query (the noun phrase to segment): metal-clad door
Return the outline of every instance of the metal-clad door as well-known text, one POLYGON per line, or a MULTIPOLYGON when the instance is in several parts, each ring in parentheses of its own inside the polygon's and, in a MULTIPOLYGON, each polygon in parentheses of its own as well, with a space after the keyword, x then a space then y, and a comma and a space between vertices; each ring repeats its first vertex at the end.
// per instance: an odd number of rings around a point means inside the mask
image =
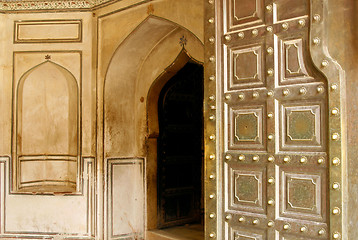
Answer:
POLYGON ((206 6, 206 67, 205 116, 209 119, 206 123, 206 174, 209 181, 206 188, 207 208, 207 238, 234 239, 277 239, 281 240, 304 239, 341 239, 341 233, 330 230, 330 221, 334 220, 334 227, 339 230, 340 217, 341 209, 336 203, 338 198, 331 198, 341 186, 340 177, 333 181, 331 168, 339 165, 340 157, 331 156, 334 145, 340 138, 340 132, 332 132, 332 116, 339 115, 340 107, 334 108, 330 99, 339 86, 329 82, 325 73, 332 63, 331 59, 322 57, 318 68, 312 59, 312 49, 322 44, 320 35, 310 36, 314 24, 322 24, 322 12, 314 13, 315 8, 322 11, 323 5, 317 6, 306 0, 209 0, 206 6))

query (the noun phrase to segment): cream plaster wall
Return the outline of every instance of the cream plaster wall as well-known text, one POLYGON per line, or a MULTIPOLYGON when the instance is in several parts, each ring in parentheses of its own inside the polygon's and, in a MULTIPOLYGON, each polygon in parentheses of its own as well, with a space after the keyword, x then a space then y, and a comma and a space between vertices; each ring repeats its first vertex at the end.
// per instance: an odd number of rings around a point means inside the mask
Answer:
MULTIPOLYGON (((176 59, 183 49, 179 39, 185 36, 186 42, 185 49, 192 58, 203 63, 203 0, 156 0, 152 1, 130 0, 122 0, 100 8, 85 12, 76 11, 68 12, 29 12, 0 14, 0 123, 0 239, 16 237, 23 239, 37 238, 60 239, 74 238, 89 239, 119 239, 131 237, 143 238, 147 223, 145 212, 146 206, 147 136, 147 95, 153 83, 176 59), (69 118, 78 120, 78 140, 73 137, 77 135, 65 129, 68 123, 60 124, 68 120, 66 114, 62 113, 50 130, 57 133, 47 140, 44 132, 41 136, 35 128, 27 127, 27 135, 26 146, 33 146, 45 156, 53 153, 64 154, 69 153, 77 156, 76 164, 67 164, 69 169, 46 164, 35 165, 30 162, 20 172, 15 150, 20 142, 16 130, 18 114, 17 97, 13 98, 17 84, 25 73, 37 66, 48 66, 47 61, 57 64, 75 78, 78 89, 77 107, 79 111, 77 118, 70 114, 69 118), (18 186, 22 174, 28 178, 40 180, 50 177, 62 179, 66 175, 75 180, 75 188, 62 188, 58 186, 38 186, 19 191, 18 186), (76 39, 76 25, 68 25, 69 21, 82 22, 82 39, 76 39), (68 138, 67 146, 62 146, 59 152, 56 145, 60 140, 68 138), (15 23, 22 26, 15 38, 15 23), (34 21, 28 27, 28 21, 34 21)), ((44 67, 42 72, 32 76, 31 91, 36 92, 36 85, 42 83, 41 78, 51 79, 61 74, 50 67, 44 67)), ((73 109, 59 106, 54 102, 43 106, 50 107, 54 117, 58 113, 55 109, 73 109)), ((47 89, 48 98, 59 93, 54 89, 47 89)), ((26 126, 26 117, 34 113, 30 110, 21 119, 26 126)), ((38 106, 35 101, 24 104, 29 108, 38 106)), ((63 103, 69 104, 70 95, 63 103)), ((69 86, 60 85, 63 91, 69 86)), ((41 121, 41 116, 35 116, 41 121)))
POLYGON ((96 153, 96 90, 92 64, 93 30, 92 13, 38 13, 0 14, 1 43, 0 82, 1 107, 0 128, 1 132, 0 145, 0 194, 1 198, 0 219, 0 239, 19 237, 23 239, 38 238, 62 239, 75 236, 90 238, 95 235, 95 201, 94 168, 96 153), (81 34, 83 40, 56 40, 58 38, 76 36, 73 25, 70 33, 61 34, 69 25, 54 24, 49 27, 41 25, 46 22, 54 23, 58 21, 65 23, 70 19, 78 19, 82 24, 81 34), (22 30, 21 34, 31 42, 17 43, 14 37, 15 21, 25 25, 29 21, 35 21, 31 31, 22 30), (17 107, 15 94, 20 79, 24 80, 23 109, 17 107), (57 186, 50 182, 46 187, 46 181, 55 179, 62 181, 70 180, 74 182, 74 187, 57 186), (39 181, 36 187, 28 187, 24 189, 17 189, 19 181, 39 181), (17 161, 16 149, 23 149, 17 153, 29 155, 27 161, 22 163, 21 168, 17 161), (21 118, 22 131, 16 132, 16 118, 21 118), (46 124, 45 118, 52 119, 45 133, 43 128, 46 124), (55 42, 37 38, 40 36, 53 37, 55 42), (71 161, 60 156, 64 154, 73 156, 71 161), (48 155, 57 155, 50 162, 46 160, 48 155), (73 89, 72 94, 65 96, 69 89, 73 89), (42 156, 46 161, 41 160, 33 154, 42 156), (30 118, 37 122, 29 125, 30 118), (39 95, 41 89, 47 93, 39 95), (36 32, 36 24, 40 24, 36 32), (51 59, 45 59, 48 54, 51 59), (71 83, 66 80, 72 79, 71 83))

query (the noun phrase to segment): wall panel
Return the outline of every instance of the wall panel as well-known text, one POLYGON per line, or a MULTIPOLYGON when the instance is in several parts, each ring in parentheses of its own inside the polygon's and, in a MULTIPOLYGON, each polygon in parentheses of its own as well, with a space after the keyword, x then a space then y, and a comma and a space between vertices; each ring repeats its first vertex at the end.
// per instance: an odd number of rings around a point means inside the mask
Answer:
POLYGON ((107 207, 108 229, 108 239, 141 239, 144 234, 144 218, 143 214, 144 210, 144 159, 131 158, 127 159, 108 159, 107 177, 107 207))

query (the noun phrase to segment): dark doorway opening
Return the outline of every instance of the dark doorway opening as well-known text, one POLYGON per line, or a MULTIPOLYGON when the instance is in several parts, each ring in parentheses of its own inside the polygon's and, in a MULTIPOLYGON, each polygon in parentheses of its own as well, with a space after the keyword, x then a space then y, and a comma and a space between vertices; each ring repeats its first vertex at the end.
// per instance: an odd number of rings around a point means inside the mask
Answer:
POLYGON ((203 110, 203 66, 189 61, 186 65, 173 76, 164 86, 159 95, 158 107, 159 132, 157 156, 158 160, 158 228, 163 228, 183 225, 188 224, 203 223, 203 211, 204 207, 202 198, 203 192, 202 176, 203 176, 203 110))

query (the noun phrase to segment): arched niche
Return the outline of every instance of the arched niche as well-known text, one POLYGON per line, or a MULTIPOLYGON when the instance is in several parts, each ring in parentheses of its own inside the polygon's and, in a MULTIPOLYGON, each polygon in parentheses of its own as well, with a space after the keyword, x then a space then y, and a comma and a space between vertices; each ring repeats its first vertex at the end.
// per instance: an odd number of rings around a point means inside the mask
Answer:
POLYGON ((16 190, 21 191, 40 192, 71 192, 76 191, 77 174, 79 163, 78 159, 79 153, 79 97, 77 81, 73 75, 65 68, 51 61, 46 61, 27 71, 20 79, 17 85, 15 98, 16 104, 16 153, 15 151, 14 177, 16 190))
MULTIPOLYGON (((108 159, 140 157, 145 158, 146 208, 146 229, 156 229, 157 179, 156 166, 156 138, 158 131, 157 103, 160 91, 167 81, 189 61, 203 62, 204 50, 203 43, 192 32, 173 22, 155 16, 151 16, 146 19, 122 42, 114 53, 108 67, 105 79, 103 93, 103 128, 104 140, 103 153, 105 166, 108 159)), ((142 215, 141 206, 136 206, 134 210, 128 210, 133 214, 142 215)), ((131 225, 138 225, 138 223, 131 222, 131 225)))

